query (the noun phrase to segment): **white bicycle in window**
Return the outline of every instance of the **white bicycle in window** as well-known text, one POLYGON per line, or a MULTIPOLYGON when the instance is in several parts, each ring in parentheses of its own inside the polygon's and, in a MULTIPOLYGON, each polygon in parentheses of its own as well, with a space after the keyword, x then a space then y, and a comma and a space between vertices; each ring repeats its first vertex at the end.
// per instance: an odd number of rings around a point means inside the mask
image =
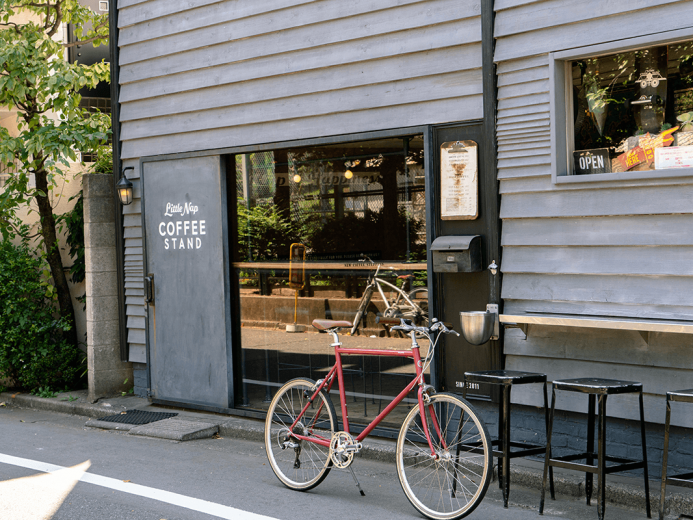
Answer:
MULTIPOLYGON (((377 276, 383 264, 378 264, 373 275, 368 277, 368 282, 361 299, 350 333, 354 335, 358 329, 359 325, 365 314, 375 292, 377 290, 386 308, 381 314, 385 317, 410 319, 415 326, 428 327, 428 289, 424 287, 411 288, 414 275, 401 275, 396 278, 403 280, 401 288, 377 276), (386 294, 387 290, 390 294, 389 298, 386 294)), ((375 264, 369 257, 365 256, 358 262, 368 262, 375 264)))

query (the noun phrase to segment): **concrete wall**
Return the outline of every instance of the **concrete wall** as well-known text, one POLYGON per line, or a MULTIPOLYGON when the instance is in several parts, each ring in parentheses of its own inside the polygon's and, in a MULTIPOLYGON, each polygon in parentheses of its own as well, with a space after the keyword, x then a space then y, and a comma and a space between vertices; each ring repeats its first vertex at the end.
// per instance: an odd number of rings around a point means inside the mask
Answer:
POLYGON ((84 194, 85 250, 86 272, 87 316, 87 342, 89 399, 93 402, 99 398, 112 395, 127 390, 133 386, 132 364, 120 362, 120 324, 118 306, 118 286, 116 260, 117 252, 115 242, 115 193, 112 175, 94 174, 87 174, 83 176, 84 194))

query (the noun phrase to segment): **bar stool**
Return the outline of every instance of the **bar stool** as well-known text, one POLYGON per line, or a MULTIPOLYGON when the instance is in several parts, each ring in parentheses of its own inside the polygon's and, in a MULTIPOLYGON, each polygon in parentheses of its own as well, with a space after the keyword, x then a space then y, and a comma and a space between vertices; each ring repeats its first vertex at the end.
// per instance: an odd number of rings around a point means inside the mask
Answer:
MULTIPOLYGON (((693 389, 687 390, 683 390, 667 392, 666 397, 666 408, 665 431, 663 451, 662 471, 661 482, 661 497, 660 504, 659 519, 663 520, 664 516, 666 485, 669 484, 693 488, 693 472, 675 475, 667 477, 668 451, 671 409, 671 401, 693 403, 693 389)), ((689 518, 685 516, 681 518, 689 518)))
MULTIPOLYGON (((485 371, 465 372, 464 398, 466 398, 468 383, 480 383, 501 385, 501 398, 499 402, 498 425, 498 438, 491 443, 501 448, 492 452, 499 459, 498 468, 499 485, 503 492, 504 508, 508 507, 510 480, 510 459, 545 453, 546 447, 542 445, 514 442, 510 441, 510 424, 511 408, 510 397, 512 385, 543 383, 545 420, 545 425, 548 436, 548 413, 547 378, 546 374, 504 370, 485 371), (521 450, 511 451, 511 447, 525 448, 521 450)), ((550 487, 551 497, 555 499, 553 476, 553 469, 550 468, 550 487)))
POLYGON ((553 380, 552 401, 547 439, 546 452, 539 514, 543 514, 547 473, 551 466, 584 472, 586 473, 586 500, 588 507, 591 503, 593 474, 597 473, 598 479, 597 485, 598 519, 603 520, 605 508, 605 474, 643 468, 646 502, 647 517, 651 518, 645 432, 642 384, 638 382, 592 378, 553 380), (606 403, 608 395, 637 393, 639 397, 642 453, 642 460, 639 461, 606 455, 606 403), (555 457, 550 457, 550 451, 553 423, 556 401, 556 390, 579 392, 588 394, 587 452, 555 457), (595 402, 598 395, 598 452, 594 454, 594 428, 595 402), (586 458, 586 464, 572 462, 586 458), (607 467, 606 462, 618 463, 607 467), (597 465, 593 464, 596 457, 597 465))

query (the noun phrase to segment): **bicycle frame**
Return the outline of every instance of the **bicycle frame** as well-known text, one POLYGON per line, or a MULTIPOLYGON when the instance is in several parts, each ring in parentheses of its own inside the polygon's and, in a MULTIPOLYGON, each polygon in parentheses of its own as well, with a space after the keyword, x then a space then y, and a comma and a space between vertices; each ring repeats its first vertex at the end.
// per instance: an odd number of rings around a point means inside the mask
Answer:
MULTIPOLYGON (((296 425, 322 389, 326 388, 328 395, 332 387, 336 376, 338 383, 344 431, 350 433, 341 357, 342 354, 381 356, 412 358, 415 363, 416 376, 388 406, 355 438, 356 442, 360 442, 367 437, 370 433, 408 394, 418 383, 418 403, 423 429, 433 457, 436 455, 427 425, 424 400, 424 377, 419 347, 413 331, 412 334, 412 346, 410 350, 361 349, 343 348, 336 332, 331 331, 335 342, 330 345, 335 348, 336 362, 327 375, 316 388, 308 401, 296 418, 290 428, 291 436, 304 441, 316 443, 329 448, 331 440, 316 435, 311 437, 297 434, 292 431, 296 425)), ((432 422, 438 436, 445 446, 445 440, 435 415, 431 413, 432 422)), ((319 416, 321 409, 315 415, 314 423, 319 416)))

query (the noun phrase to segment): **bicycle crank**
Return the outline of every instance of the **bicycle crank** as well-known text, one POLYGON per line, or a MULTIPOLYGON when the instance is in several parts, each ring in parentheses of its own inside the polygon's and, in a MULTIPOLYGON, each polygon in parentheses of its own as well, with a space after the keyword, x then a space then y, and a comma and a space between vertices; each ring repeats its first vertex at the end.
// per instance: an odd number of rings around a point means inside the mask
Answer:
POLYGON ((353 456, 362 449, 362 444, 354 441, 353 437, 347 432, 342 431, 333 433, 330 445, 330 457, 334 465, 340 469, 345 469, 349 467, 353 461, 353 456))

